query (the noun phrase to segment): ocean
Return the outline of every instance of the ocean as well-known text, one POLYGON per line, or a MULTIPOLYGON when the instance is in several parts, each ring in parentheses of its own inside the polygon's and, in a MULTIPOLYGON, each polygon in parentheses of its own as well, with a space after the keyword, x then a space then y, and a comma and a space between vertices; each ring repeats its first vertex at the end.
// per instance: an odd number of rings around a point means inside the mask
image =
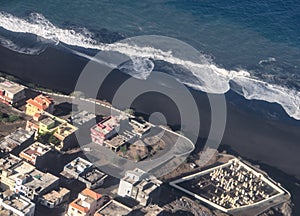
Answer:
MULTIPOLYGON (((229 145, 237 154, 261 164, 272 173, 284 181, 285 186, 292 191, 296 211, 300 214, 299 197, 300 188, 296 183, 300 178, 300 171, 295 164, 299 164, 298 154, 300 150, 299 140, 300 100, 300 2, 295 0, 246 1, 242 0, 215 1, 199 0, 174 0, 132 1, 126 0, 104 1, 90 0, 84 1, 76 0, 70 1, 38 0, 16 1, 0 0, 0 70, 41 85, 70 93, 80 72, 88 60, 78 53, 92 55, 103 49, 113 49, 133 58, 141 72, 134 76, 139 79, 143 79, 149 75, 149 64, 145 64, 145 59, 155 64, 155 60, 162 60, 170 63, 182 57, 175 52, 167 58, 156 58, 154 54, 159 48, 144 50, 139 59, 132 46, 126 46, 126 51, 117 46, 109 46, 114 42, 136 36, 157 35, 175 38, 190 45, 199 51, 201 60, 197 63, 201 70, 194 74, 173 73, 176 79, 190 88, 195 98, 202 102, 202 91, 214 94, 225 93, 228 106, 228 120, 223 142, 224 146, 229 145), (203 82, 196 82, 199 78, 203 82)), ((135 105, 138 110, 150 113, 154 110, 149 103, 136 102, 135 105)), ((115 79, 123 80, 119 77, 131 75, 128 70, 123 73, 114 75, 115 79)), ((184 66, 188 59, 181 59, 184 66)), ((203 137, 207 132, 203 128, 203 137)), ((103 99, 111 100, 111 96, 103 99)))

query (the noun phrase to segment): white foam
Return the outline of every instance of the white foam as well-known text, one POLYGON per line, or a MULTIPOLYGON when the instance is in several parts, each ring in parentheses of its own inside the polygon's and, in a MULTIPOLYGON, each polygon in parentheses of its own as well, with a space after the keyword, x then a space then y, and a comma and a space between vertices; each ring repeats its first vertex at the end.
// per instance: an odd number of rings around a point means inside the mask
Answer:
MULTIPOLYGON (((195 89, 210 93, 226 93, 230 88, 230 81, 239 86, 241 90, 233 89, 248 99, 254 99, 277 103, 283 107, 287 114, 296 119, 300 120, 300 114, 299 107, 300 95, 298 91, 293 90, 279 86, 269 84, 252 77, 250 73, 244 70, 228 70, 218 67, 202 55, 200 63, 197 63, 175 56, 173 52, 169 50, 163 50, 148 46, 138 46, 134 44, 124 43, 104 44, 97 41, 92 38, 92 34, 86 30, 85 32, 77 32, 71 29, 61 29, 54 25, 40 14, 34 13, 26 20, 13 16, 13 15, 1 12, 0 15, 0 26, 10 31, 17 32, 30 33, 57 42, 62 42, 69 45, 105 51, 115 51, 128 56, 133 60, 135 70, 140 72, 132 74, 137 78, 146 79, 150 74, 154 65, 151 64, 149 59, 160 60, 173 64, 180 65, 191 71, 193 76, 200 79, 192 81, 191 77, 185 77, 188 75, 175 75, 177 80, 195 89)), ((271 62, 276 61, 276 59, 270 58, 266 61, 271 62)), ((260 63, 263 64, 265 60, 260 63)), ((86 56, 82 54, 80 56, 86 56)))

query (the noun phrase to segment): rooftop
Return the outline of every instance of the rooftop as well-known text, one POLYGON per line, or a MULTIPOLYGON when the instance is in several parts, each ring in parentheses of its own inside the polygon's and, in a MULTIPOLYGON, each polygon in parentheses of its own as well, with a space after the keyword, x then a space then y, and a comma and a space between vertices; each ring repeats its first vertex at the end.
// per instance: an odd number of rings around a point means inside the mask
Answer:
POLYGON ((70 207, 71 206, 76 209, 82 212, 88 212, 89 208, 89 205, 98 200, 102 197, 102 195, 91 190, 86 188, 79 194, 77 199, 70 203, 70 207))
POLYGON ((93 169, 86 173, 80 176, 83 178, 87 181, 91 183, 94 183, 101 179, 103 179, 107 177, 108 176, 104 173, 103 173, 99 170, 95 168, 93 168, 93 169))
POLYGON ((58 137, 64 138, 75 132, 77 129, 78 128, 66 122, 65 122, 61 124, 57 127, 56 133, 55 131, 55 136, 60 136, 58 137))
POLYGON ((79 174, 83 172, 87 169, 91 168, 93 165, 92 163, 80 157, 78 157, 72 161, 66 165, 65 164, 65 168, 66 168, 75 172, 79 174))
POLYGON ((11 154, 9 154, 4 157, 0 159, 0 170, 4 170, 9 169, 17 164, 21 162, 21 159, 18 157, 11 154))
POLYGON ((73 124, 79 125, 83 125, 96 117, 93 113, 90 113, 84 110, 70 117, 73 124))
POLYGON ((54 103, 53 99, 48 96, 44 95, 41 95, 43 94, 37 96, 33 99, 26 100, 27 104, 31 104, 31 105, 36 107, 40 109, 41 110, 46 110, 50 105, 54 103))
POLYGON ((26 182, 25 185, 30 188, 34 189, 34 191, 38 193, 39 192, 46 188, 50 185, 59 180, 59 178, 49 173, 44 173, 36 169, 30 173, 31 179, 31 181, 26 182))
POLYGON ((26 131, 26 130, 22 128, 18 128, 16 131, 5 137, 4 138, 4 139, 0 141, 0 147, 1 151, 3 151, 8 152, 12 150, 16 147, 20 145, 29 139, 30 139, 33 134, 33 132, 26 131))
POLYGON ((95 215, 98 216, 98 215, 105 216, 128 215, 132 210, 132 209, 119 202, 118 202, 115 200, 111 200, 105 205, 97 211, 95 215))
POLYGON ((25 87, 16 83, 15 83, 8 81, 3 81, 5 82, 0 82, 0 89, 3 90, 7 91, 13 94, 15 94, 19 92, 24 90, 25 88, 25 87))
POLYGON ((55 124, 55 120, 50 117, 48 117, 43 119, 39 122, 41 123, 47 126, 47 127, 53 124, 55 124))
POLYGON ((106 134, 113 130, 115 128, 119 126, 119 123, 117 118, 113 116, 110 116, 104 119, 99 123, 92 127, 92 130, 94 130, 101 133, 106 134))
POLYGON ((41 156, 45 154, 51 150, 48 146, 43 144, 39 142, 36 142, 34 143, 30 146, 24 150, 20 153, 20 157, 24 157, 29 156, 27 157, 37 156, 41 156))
MULTIPOLYGON (((8 190, 0 194, 1 198, 0 199, 3 200, 4 206, 2 203, 2 207, 3 207, 7 210, 8 210, 6 206, 5 205, 9 206, 15 209, 24 213, 30 212, 28 211, 36 205, 26 198, 15 194, 11 191, 8 190)), ((3 215, 2 212, 4 210, 0 211, 0 215, 3 215)))
POLYGON ((70 190, 69 190, 65 188, 60 188, 59 191, 54 190, 44 195, 43 194, 43 199, 44 199, 51 202, 55 202, 59 199, 65 196, 69 193, 70 193, 70 190))

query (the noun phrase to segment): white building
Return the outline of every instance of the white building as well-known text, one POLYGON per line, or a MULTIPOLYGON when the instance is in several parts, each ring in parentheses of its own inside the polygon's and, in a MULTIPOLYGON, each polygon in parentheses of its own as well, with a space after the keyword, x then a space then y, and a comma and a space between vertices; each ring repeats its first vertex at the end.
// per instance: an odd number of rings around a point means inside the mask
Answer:
POLYGON ((120 182, 118 190, 118 195, 124 197, 130 197, 138 201, 141 205, 146 206, 149 202, 158 201, 159 189, 160 186, 162 182, 140 169, 137 168, 132 171, 128 171, 126 172, 124 177, 120 180, 120 182))
POLYGON ((34 216, 35 208, 35 204, 28 199, 22 196, 15 195, 12 191, 8 190, 0 194, 0 206, 2 207, 0 210, 0 215, 11 215, 16 216, 14 215, 21 216, 34 216))

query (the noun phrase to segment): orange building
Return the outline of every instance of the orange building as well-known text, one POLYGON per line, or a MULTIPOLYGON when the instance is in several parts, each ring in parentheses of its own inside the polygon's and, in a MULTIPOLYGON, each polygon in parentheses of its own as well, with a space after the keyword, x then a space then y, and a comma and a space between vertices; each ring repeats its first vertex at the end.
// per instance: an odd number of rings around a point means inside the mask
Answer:
POLYGON ((44 111, 51 113, 53 113, 54 109, 54 100, 48 96, 44 95, 40 94, 42 95, 39 95, 33 99, 30 99, 26 101, 26 114, 32 116, 33 116, 44 111))
POLYGON ((67 213, 68 216, 87 216, 94 215, 94 214, 99 208, 103 206, 102 195, 91 190, 86 188, 82 192, 78 194, 78 198, 73 201, 69 205, 67 213))

